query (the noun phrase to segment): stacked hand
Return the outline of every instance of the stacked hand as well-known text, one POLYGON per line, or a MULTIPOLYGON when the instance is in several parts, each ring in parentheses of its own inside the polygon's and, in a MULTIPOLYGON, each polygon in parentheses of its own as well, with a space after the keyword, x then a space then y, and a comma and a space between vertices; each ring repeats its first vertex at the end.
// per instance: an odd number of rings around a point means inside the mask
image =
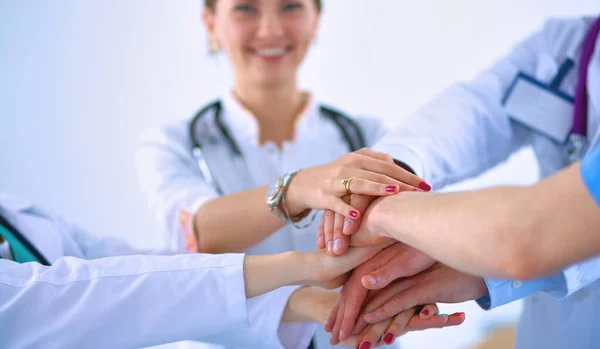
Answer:
MULTIPOLYGON (((431 188, 422 179, 396 165, 389 155, 365 148, 345 155, 334 161, 323 165, 310 167, 299 172, 290 183, 285 200, 286 209, 291 217, 295 216, 307 209, 313 209, 326 210, 327 214, 336 217, 327 221, 333 224, 336 220, 336 226, 341 226, 346 218, 349 222, 360 218, 363 214, 368 205, 362 205, 352 202, 346 197, 349 191, 356 194, 383 197, 393 195, 401 192, 431 188)), ((349 236, 341 234, 341 229, 334 239, 320 241, 318 245, 327 246, 330 255, 344 253, 349 246, 349 236)))
POLYGON ((344 251, 335 251, 328 248, 330 242, 340 238, 349 240, 349 246, 367 246, 386 243, 391 246, 385 248, 372 258, 355 268, 343 287, 336 305, 332 311, 325 328, 331 335, 331 342, 335 344, 346 340, 352 336, 358 338, 361 349, 384 343, 389 344, 397 337, 410 330, 460 325, 464 320, 464 313, 459 313, 448 316, 438 316, 437 302, 456 303, 480 298, 487 293, 487 288, 482 278, 462 273, 439 263, 427 255, 401 242, 394 241, 379 233, 379 227, 369 218, 371 210, 381 200, 374 196, 352 194, 343 199, 352 206, 364 213, 361 217, 351 220, 332 212, 325 212, 321 221, 317 241, 318 249, 325 249, 329 255, 342 255, 344 251), (421 321, 421 327, 413 327, 416 321, 421 321), (433 323, 430 318, 439 322, 433 323))

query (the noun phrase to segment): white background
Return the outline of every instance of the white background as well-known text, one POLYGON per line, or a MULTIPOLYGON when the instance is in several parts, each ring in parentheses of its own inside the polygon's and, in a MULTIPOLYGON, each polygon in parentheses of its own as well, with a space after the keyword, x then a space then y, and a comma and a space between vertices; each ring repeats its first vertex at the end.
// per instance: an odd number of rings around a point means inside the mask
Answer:
MULTIPOLYGON (((207 56, 205 33, 199 20, 200 0, 120 0, 52 1, 2 0, 0 4, 0 191, 18 194, 58 211, 68 218, 101 234, 117 234, 140 246, 156 246, 158 240, 155 226, 137 184, 132 160, 137 139, 146 127, 188 117, 206 101, 231 85, 226 60, 207 56)), ((326 0, 320 36, 302 71, 301 84, 347 112, 379 115, 391 123, 418 121, 405 118, 409 113, 448 84, 471 77, 525 36, 541 27, 545 18, 597 13, 600 9, 597 0, 537 0, 503 1, 459 0, 450 1, 326 0)), ((471 304, 443 308, 444 311, 467 310, 468 321, 462 328, 413 334, 405 337, 406 348, 429 347, 459 348, 471 342, 497 321, 513 320, 517 305, 487 315, 471 304)), ((470 188, 497 183, 530 183, 536 179, 536 166, 529 152, 525 151, 482 178, 460 186, 470 188)))

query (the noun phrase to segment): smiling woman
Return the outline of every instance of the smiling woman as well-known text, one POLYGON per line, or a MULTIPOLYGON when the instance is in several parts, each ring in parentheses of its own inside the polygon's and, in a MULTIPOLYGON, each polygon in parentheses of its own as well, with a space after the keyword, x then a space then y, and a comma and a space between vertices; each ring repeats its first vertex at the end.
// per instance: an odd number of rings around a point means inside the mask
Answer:
MULTIPOLYGON (((342 199, 349 191, 377 196, 391 195, 423 185, 422 180, 398 166, 387 155, 362 148, 373 145, 385 131, 381 119, 349 116, 321 103, 309 92, 298 88, 298 70, 317 35, 321 16, 321 1, 311 0, 206 0, 202 15, 212 53, 223 52, 232 67, 234 83, 230 91, 202 109, 191 119, 146 132, 137 155, 138 178, 164 234, 167 247, 189 252, 271 254, 293 250, 310 251, 316 248, 317 224, 313 224, 315 215, 310 209, 331 209, 349 219, 357 219, 361 213, 342 199)), ((293 324, 280 331, 282 342, 308 343, 313 338, 319 349, 330 347, 329 340, 322 327, 315 332, 313 324, 293 324)), ((348 248, 348 240, 341 236, 318 243, 329 246, 329 254, 340 254, 348 248)), ((269 301, 270 311, 281 313, 289 299, 272 297, 269 301)))
MULTIPOLYGON (((235 96, 244 103, 253 103, 248 90, 254 90, 258 85, 275 88, 285 87, 288 92, 297 91, 296 72, 303 60, 311 44, 316 38, 322 2, 309 0, 301 1, 242 1, 215 0, 207 1, 203 14, 203 20, 207 30, 211 52, 216 52, 222 48, 232 64, 235 76, 235 96)), ((306 93, 296 93, 294 105, 300 106, 297 111, 306 103, 306 93)))

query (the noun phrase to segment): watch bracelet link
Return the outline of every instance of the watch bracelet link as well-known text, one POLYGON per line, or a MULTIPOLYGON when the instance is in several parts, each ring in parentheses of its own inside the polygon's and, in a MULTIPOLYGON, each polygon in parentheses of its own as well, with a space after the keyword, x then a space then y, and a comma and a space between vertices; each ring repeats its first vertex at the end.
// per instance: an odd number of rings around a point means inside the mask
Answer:
POLYGON ((292 223, 295 227, 299 229, 303 229, 309 226, 314 221, 316 214, 312 217, 311 221, 307 224, 299 227, 296 223, 300 222, 310 214, 313 210, 309 208, 303 211, 299 214, 293 217, 291 217, 285 201, 286 201, 287 192, 290 184, 292 180, 301 170, 300 170, 284 175, 278 179, 282 182, 278 191, 276 200, 274 204, 270 209, 277 217, 287 223, 292 223))

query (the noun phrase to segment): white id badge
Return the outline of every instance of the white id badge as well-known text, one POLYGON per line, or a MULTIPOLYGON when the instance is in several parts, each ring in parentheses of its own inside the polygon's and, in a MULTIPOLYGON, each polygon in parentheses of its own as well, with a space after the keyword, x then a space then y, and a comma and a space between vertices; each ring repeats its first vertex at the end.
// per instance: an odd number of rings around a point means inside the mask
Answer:
POLYGON ((561 91, 550 89, 547 85, 524 73, 519 73, 507 91, 502 102, 503 107, 506 113, 514 120, 537 132, 546 136, 561 144, 566 143, 573 126, 574 99, 561 91))

